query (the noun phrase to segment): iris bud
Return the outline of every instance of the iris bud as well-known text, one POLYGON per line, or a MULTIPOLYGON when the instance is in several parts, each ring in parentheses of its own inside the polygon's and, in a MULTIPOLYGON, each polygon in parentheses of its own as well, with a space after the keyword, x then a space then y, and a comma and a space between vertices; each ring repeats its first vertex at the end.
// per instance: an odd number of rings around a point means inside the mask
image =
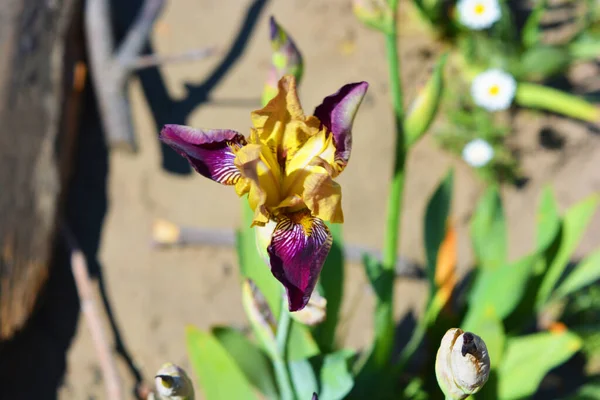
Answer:
POLYGON ((490 370, 490 360, 485 342, 478 336, 470 332, 465 332, 458 328, 453 328, 448 330, 442 339, 437 355, 435 368, 438 382, 447 399, 458 400, 464 399, 480 390, 488 379, 490 370))

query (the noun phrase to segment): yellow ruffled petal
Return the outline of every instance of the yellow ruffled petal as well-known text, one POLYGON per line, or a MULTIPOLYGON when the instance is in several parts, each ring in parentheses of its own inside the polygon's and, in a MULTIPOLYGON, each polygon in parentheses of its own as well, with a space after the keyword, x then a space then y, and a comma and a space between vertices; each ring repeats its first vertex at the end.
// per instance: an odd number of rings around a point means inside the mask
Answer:
POLYGON ((296 171, 300 169, 305 168, 310 164, 315 157, 319 157, 331 165, 334 161, 335 149, 331 135, 326 134, 325 130, 321 130, 315 135, 309 138, 295 153, 292 157, 287 159, 285 170, 287 175, 291 175, 296 171))
POLYGON ((292 120, 299 120, 304 121, 305 117, 296 92, 296 82, 294 76, 283 76, 278 84, 278 93, 264 108, 255 111, 251 113, 251 119, 254 126, 259 134, 259 138, 270 147, 279 148, 283 141, 283 137, 287 124, 292 120))
POLYGON ((310 209, 311 214, 321 219, 335 223, 343 223, 344 219, 341 203, 341 186, 334 181, 328 172, 319 167, 313 167, 315 170, 318 169, 324 172, 314 172, 308 175, 304 181, 304 186, 303 199, 306 205, 310 209))
POLYGON ((240 197, 249 192, 251 183, 249 180, 242 177, 238 181, 235 185, 235 190, 237 195, 240 197))
POLYGON ((240 170, 243 177, 249 184, 249 188, 240 186, 238 194, 247 190, 249 203, 255 214, 254 220, 253 224, 257 224, 262 225, 268 221, 270 216, 269 210, 279 204, 281 199, 280 190, 281 183, 280 174, 277 162, 274 160, 271 152, 266 146, 257 144, 248 144, 239 150, 236 154, 235 164, 240 170))

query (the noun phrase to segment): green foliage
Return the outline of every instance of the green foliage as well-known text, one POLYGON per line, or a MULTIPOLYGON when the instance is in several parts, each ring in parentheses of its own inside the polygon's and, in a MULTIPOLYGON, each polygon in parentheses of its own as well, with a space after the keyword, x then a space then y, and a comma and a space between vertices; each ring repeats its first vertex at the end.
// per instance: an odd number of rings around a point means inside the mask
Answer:
POLYGON ((342 228, 342 224, 327 224, 333 237, 333 245, 323 267, 319 283, 320 294, 327 299, 326 313, 327 317, 325 321, 313 330, 313 335, 319 347, 325 352, 329 352, 333 351, 337 348, 336 337, 336 328, 338 324, 343 296, 344 284, 344 256, 343 251, 344 245, 342 228))
POLYGON ((431 198, 426 208, 425 221, 424 238, 427 262, 427 276, 432 289, 436 288, 435 281, 435 272, 438 255, 438 250, 444 238, 446 233, 448 217, 450 210, 454 177, 453 171, 450 171, 441 183, 431 198))
MULTIPOLYGON (((600 248, 571 268, 572 257, 600 201, 596 193, 561 214, 550 186, 541 192, 536 221, 536 244, 530 253, 516 260, 508 260, 508 232, 498 179, 518 177, 516 161, 503 144, 511 129, 465 95, 474 76, 487 69, 499 68, 512 74, 518 83, 514 104, 551 111, 587 121, 599 120, 599 109, 580 98, 543 85, 546 78, 566 71, 576 60, 589 58, 598 48, 593 15, 587 17, 571 42, 558 46, 545 44, 540 24, 546 11, 546 0, 538 1, 519 32, 506 2, 501 1, 502 17, 489 29, 474 33, 455 21, 445 2, 436 0, 413 0, 415 7, 449 45, 449 55, 441 57, 413 110, 404 114, 397 50, 397 0, 381 1, 353 8, 362 21, 386 35, 398 144, 396 152, 383 262, 370 254, 364 254, 363 265, 374 300, 372 341, 364 350, 341 350, 336 336, 344 300, 344 245, 341 225, 328 225, 335 240, 320 277, 317 289, 327 300, 325 323, 310 328, 293 319, 282 305, 282 289, 256 248, 251 210, 244 204, 242 227, 237 234, 237 251, 243 283, 243 301, 254 337, 249 337, 227 326, 214 328, 208 333, 189 327, 186 332, 187 351, 206 400, 265 398, 291 400, 309 400, 315 392, 320 400, 353 399, 435 399, 441 394, 434 375, 434 359, 442 335, 447 329, 459 326, 484 338, 492 361, 489 381, 475 398, 510 400, 534 396, 547 373, 579 354, 587 360, 600 356, 600 336, 596 317, 600 316, 600 290, 595 284, 600 278, 600 248), (470 235, 477 265, 466 285, 453 284, 440 290, 435 281, 441 253, 454 258, 444 268, 456 268, 456 249, 440 248, 448 233, 448 223, 454 187, 454 172, 447 173, 428 201, 424 219, 424 242, 429 293, 424 311, 420 314, 407 343, 392 357, 396 342, 394 326, 394 260, 398 246, 397 236, 407 151, 429 130, 440 109, 445 112, 446 133, 434 132, 443 147, 459 154, 470 140, 481 137, 494 147, 494 156, 489 165, 477 171, 492 182, 479 201, 470 221, 470 235), (457 79, 443 80, 443 68, 456 72, 457 79)), ((570 399, 596 398, 599 382, 591 380, 570 399)))
POLYGON ((265 396, 272 399, 278 398, 278 393, 272 366, 266 354, 258 348, 246 337, 241 332, 229 327, 213 327, 211 333, 226 350, 242 372, 248 381, 265 396))
POLYGON ((281 302, 281 288, 278 282, 274 280, 269 268, 265 264, 257 249, 255 235, 254 231, 251 227, 253 217, 253 213, 247 201, 242 203, 242 227, 236 232, 236 246, 241 275, 246 278, 250 279, 255 283, 266 300, 272 313, 275 317, 279 317, 281 302))
POLYGON ((294 390, 297 399, 309 399, 312 397, 312 393, 318 393, 318 381, 314 370, 308 359, 299 359, 301 360, 296 360, 289 363, 289 369, 294 390))
POLYGON ((556 333, 541 332, 535 334, 512 338, 507 341, 506 353, 499 370, 499 399, 503 400, 520 399, 533 395, 547 372, 564 362, 574 355, 581 348, 581 339, 576 335, 570 332, 556 333))
POLYGON ((591 218, 595 212, 600 198, 598 195, 592 195, 566 212, 562 224, 562 233, 559 247, 556 255, 549 266, 538 293, 537 306, 541 307, 547 302, 551 294, 562 275, 580 240, 591 218))
POLYGON ((477 207, 471 223, 471 233, 474 251, 482 269, 487 270, 493 270, 498 268, 506 262, 507 246, 507 242, 506 225, 499 191, 496 186, 491 186, 484 194, 477 207))
POLYGON ((186 339, 188 352, 190 360, 205 398, 212 400, 243 399, 258 399, 252 387, 232 356, 218 340, 210 333, 204 332, 189 326, 186 330, 186 339))
POLYGON ((480 271, 469 297, 469 303, 470 309, 468 313, 483 314, 491 310, 501 319, 505 318, 510 315, 519 303, 523 296, 527 287, 528 281, 539 259, 538 254, 532 254, 512 263, 507 263, 496 269, 484 269, 480 271))
POLYGON ((555 292, 555 298, 559 299, 576 292, 577 291, 600 280, 600 250, 597 250, 588 256, 578 264, 575 268, 558 287, 555 292))
POLYGON ((349 366, 350 360, 354 355, 354 351, 348 350, 342 350, 337 352, 325 355, 322 367, 320 372, 321 390, 319 396, 319 400, 331 400, 342 399, 349 393, 353 386, 354 380, 349 366))

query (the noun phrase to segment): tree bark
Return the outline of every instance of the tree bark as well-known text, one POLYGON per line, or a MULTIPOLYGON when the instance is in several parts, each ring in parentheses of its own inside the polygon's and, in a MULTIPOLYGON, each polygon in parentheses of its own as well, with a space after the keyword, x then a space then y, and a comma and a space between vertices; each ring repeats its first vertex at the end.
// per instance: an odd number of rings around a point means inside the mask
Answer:
POLYGON ((76 21, 81 19, 79 0, 4 0, 0 13, 0 115, 0 341, 9 338, 24 325, 33 309, 38 295, 47 277, 56 229, 60 199, 68 170, 68 161, 71 157, 76 109, 74 105, 73 88, 78 42, 73 32, 79 31, 76 21))

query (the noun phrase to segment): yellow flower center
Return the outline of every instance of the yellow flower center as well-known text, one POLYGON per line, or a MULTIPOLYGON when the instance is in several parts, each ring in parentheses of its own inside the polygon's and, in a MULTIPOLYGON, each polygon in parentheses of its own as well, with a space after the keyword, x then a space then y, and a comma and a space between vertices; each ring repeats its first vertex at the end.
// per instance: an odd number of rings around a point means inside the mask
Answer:
POLYGON ((474 10, 475 14, 480 15, 482 15, 485 11, 485 5, 481 3, 477 3, 475 6, 474 10))
POLYGON ((247 145, 234 152, 236 156, 235 163, 241 172, 242 178, 236 185, 238 195, 248 194, 248 198, 251 208, 255 211, 254 224, 261 226, 283 214, 289 215, 303 211, 298 216, 299 220, 294 222, 300 223, 308 230, 313 222, 304 222, 304 214, 312 215, 327 221, 343 222, 343 215, 341 209, 341 188, 333 180, 342 170, 336 165, 335 154, 336 150, 332 135, 315 116, 305 116, 299 102, 293 77, 285 76, 279 81, 278 93, 265 107, 252 113, 253 126, 247 145))
POLYGON ((493 96, 497 96, 499 94, 500 90, 500 89, 499 85, 495 84, 491 86, 490 86, 488 90, 489 95, 493 96))

